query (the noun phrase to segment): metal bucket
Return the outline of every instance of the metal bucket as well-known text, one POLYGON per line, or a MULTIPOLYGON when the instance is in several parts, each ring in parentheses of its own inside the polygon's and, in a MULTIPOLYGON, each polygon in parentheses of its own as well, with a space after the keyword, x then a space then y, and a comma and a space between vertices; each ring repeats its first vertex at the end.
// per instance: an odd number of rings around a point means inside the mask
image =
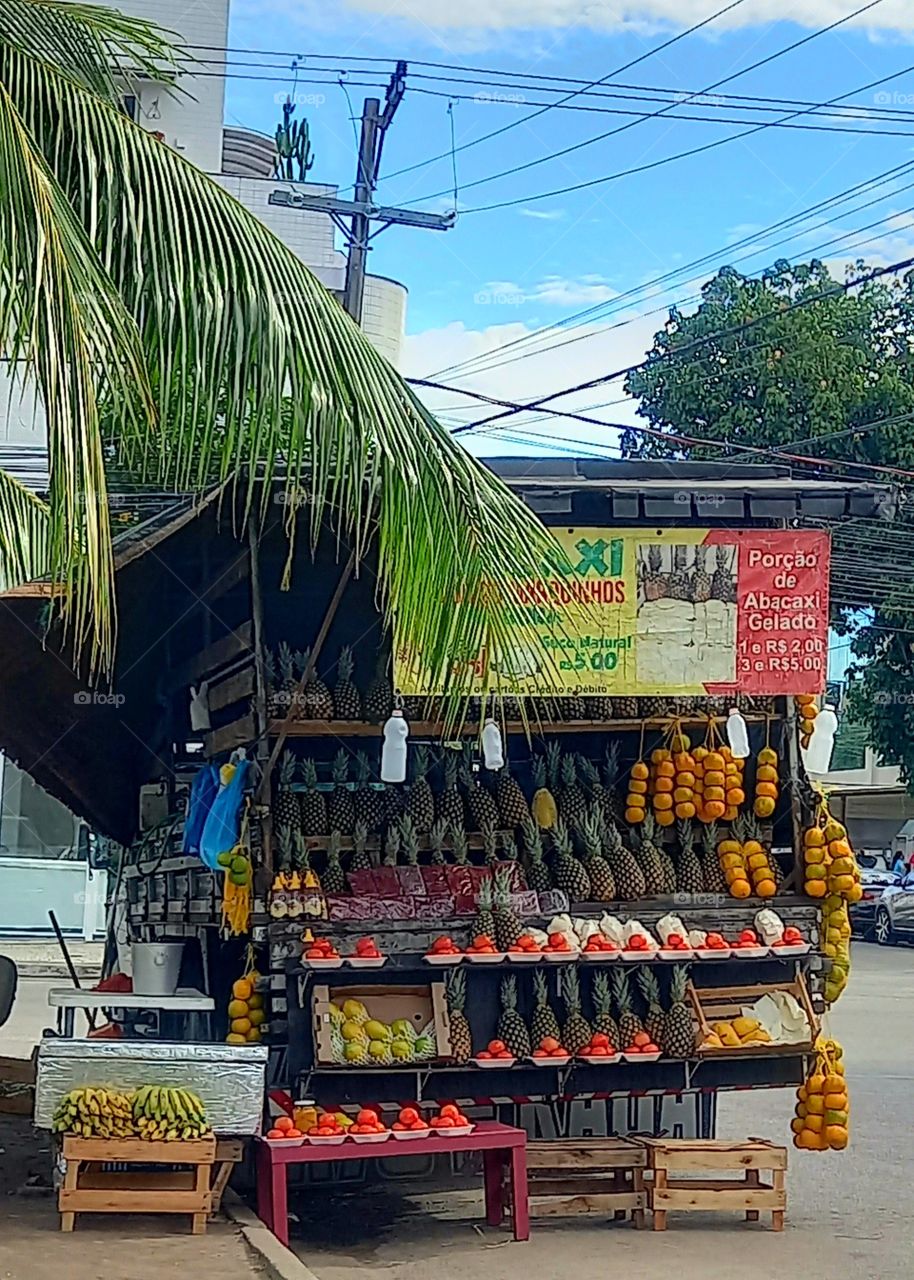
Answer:
POLYGON ((156 996, 173 996, 178 983, 184 945, 183 941, 170 942, 132 943, 132 981, 134 994, 156 996))

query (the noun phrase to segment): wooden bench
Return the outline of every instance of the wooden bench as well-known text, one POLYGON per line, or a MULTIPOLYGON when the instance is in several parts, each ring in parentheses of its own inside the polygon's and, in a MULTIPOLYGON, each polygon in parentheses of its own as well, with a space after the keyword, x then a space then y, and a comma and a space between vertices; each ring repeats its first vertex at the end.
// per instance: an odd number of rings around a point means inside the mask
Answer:
POLYGON ((744 1141, 684 1140, 639 1138, 634 1140, 646 1148, 650 1178, 648 1185, 649 1204, 653 1214, 653 1228, 657 1231, 666 1230, 668 1211, 743 1211, 747 1221, 758 1222, 761 1211, 772 1211, 772 1230, 782 1232, 786 1207, 786 1189, 787 1149, 762 1139, 750 1138, 744 1141), (744 1173, 742 1178, 701 1177, 697 1175, 727 1172, 744 1173), (771 1170, 771 1183, 761 1182, 761 1171, 771 1170))
POLYGON ((527 1144, 527 1160, 530 1218, 535 1219, 588 1215, 600 1215, 623 1221, 630 1215, 636 1228, 644 1228, 647 1199, 644 1182, 647 1154, 642 1146, 622 1138, 609 1137, 536 1142, 527 1144))
POLYGON ((63 1155, 66 1161, 66 1170, 58 1198, 62 1232, 73 1232, 77 1213, 149 1213, 187 1214, 192 1216, 192 1234, 203 1234, 213 1201, 213 1172, 216 1156, 216 1142, 214 1137, 180 1142, 152 1141, 131 1138, 99 1139, 66 1135, 63 1140, 63 1155), (102 1165, 126 1165, 127 1169, 104 1169, 102 1165), (173 1166, 151 1170, 141 1166, 173 1166))

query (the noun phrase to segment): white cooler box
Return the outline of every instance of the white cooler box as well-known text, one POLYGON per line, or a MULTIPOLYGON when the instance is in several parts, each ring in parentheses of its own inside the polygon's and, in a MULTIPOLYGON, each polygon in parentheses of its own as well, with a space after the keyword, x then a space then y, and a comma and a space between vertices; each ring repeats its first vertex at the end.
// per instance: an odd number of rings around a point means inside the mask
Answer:
POLYGON ((39 1044, 34 1123, 40 1128, 50 1129, 58 1102, 70 1089, 82 1086, 106 1086, 130 1090, 145 1084, 172 1085, 188 1088, 198 1095, 205 1106, 208 1122, 217 1134, 241 1136, 260 1133, 265 1089, 265 1073, 268 1051, 265 1045, 238 1046, 213 1043, 196 1044, 149 1041, 108 1041, 45 1039, 39 1044))

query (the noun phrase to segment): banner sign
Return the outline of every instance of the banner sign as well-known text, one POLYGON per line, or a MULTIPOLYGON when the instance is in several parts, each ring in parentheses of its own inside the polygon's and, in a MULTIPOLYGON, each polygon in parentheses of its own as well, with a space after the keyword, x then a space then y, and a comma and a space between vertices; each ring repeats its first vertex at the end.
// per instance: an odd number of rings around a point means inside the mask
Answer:
MULTIPOLYGON (((573 696, 745 694, 766 695, 822 692, 826 680, 830 538, 827 532, 799 530, 615 529, 553 529, 572 566, 565 575, 548 568, 540 582, 516 585, 513 618, 518 625, 518 644, 495 671, 487 654, 455 656, 455 664, 470 664, 477 694, 496 687, 504 694, 573 696)), ((440 694, 414 657, 397 645, 395 678, 400 691, 406 695, 440 694)))

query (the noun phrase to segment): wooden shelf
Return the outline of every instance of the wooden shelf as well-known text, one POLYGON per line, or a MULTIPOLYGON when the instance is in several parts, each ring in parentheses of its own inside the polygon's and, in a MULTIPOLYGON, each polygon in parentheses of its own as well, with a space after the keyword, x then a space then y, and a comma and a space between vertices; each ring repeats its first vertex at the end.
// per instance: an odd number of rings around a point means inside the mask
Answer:
MULTIPOLYGON (((533 736, 576 733, 598 733, 641 730, 642 725, 648 729, 666 729, 677 719, 683 725, 701 726, 708 724, 708 716, 651 717, 643 721, 630 719, 563 721, 543 723, 530 719, 529 730, 533 736)), ((347 737, 381 737, 383 725, 356 721, 294 721, 288 731, 288 738, 305 738, 326 736, 347 737)), ((445 731, 441 722, 409 721, 411 737, 441 737, 445 731)), ((479 731, 478 722, 467 722, 461 727, 448 732, 457 736, 476 736, 479 731)), ((503 727, 508 734, 524 734, 528 731, 520 721, 509 721, 503 727)), ((748 722, 762 723, 768 718, 763 715, 749 714, 744 716, 748 722)), ((282 724, 281 720, 270 723, 270 736, 277 736, 282 724)))

